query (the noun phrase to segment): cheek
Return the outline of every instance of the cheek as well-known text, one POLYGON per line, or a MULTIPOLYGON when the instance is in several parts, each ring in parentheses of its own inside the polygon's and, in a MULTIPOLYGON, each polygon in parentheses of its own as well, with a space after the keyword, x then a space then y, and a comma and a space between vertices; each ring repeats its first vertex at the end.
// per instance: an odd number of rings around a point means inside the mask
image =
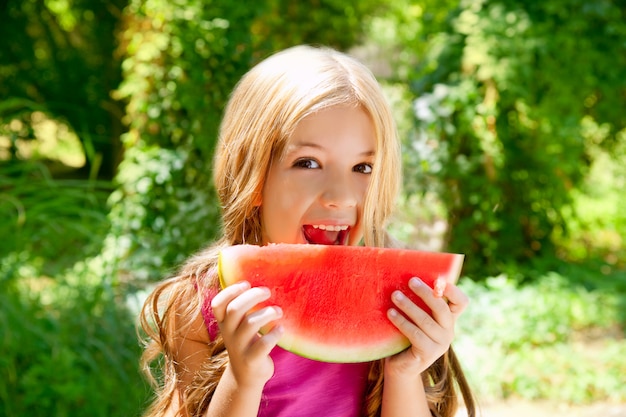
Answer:
POLYGON ((278 179, 274 182, 274 186, 271 191, 267 193, 267 200, 273 200, 275 208, 281 210, 290 211, 296 208, 305 206, 315 199, 319 192, 320 184, 313 178, 302 175, 298 176, 284 176, 278 179))
POLYGON ((361 241, 363 237, 364 231, 364 217, 365 201, 370 178, 369 176, 359 182, 360 198, 358 206, 358 212, 357 217, 358 221, 355 229, 351 235, 351 245, 358 245, 361 241))
POLYGON ((290 187, 287 183, 283 186, 275 190, 276 192, 270 194, 267 200, 267 204, 271 205, 274 211, 279 212, 277 216, 284 215, 288 216, 288 215, 302 205, 306 198, 306 194, 303 190, 303 187, 290 187))
POLYGON ((368 187, 370 183, 371 176, 366 176, 365 178, 359 181, 360 192, 361 198, 361 202, 363 203, 365 199, 366 194, 367 194, 368 187))
POLYGON ((266 239, 276 240, 286 238, 282 235, 294 232, 295 228, 299 223, 306 200, 305 196, 302 192, 302 187, 298 188, 293 188, 285 184, 278 187, 268 187, 264 191, 261 207, 261 218, 262 226, 266 239))

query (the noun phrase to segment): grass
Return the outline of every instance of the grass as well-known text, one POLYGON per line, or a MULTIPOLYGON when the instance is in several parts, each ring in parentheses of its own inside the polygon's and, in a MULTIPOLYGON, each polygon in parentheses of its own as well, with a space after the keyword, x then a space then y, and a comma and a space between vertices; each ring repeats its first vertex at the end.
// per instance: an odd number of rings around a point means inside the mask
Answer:
POLYGON ((52 177, 44 164, 36 161, 8 162, 0 165, 0 258, 0 388, 0 417, 41 416, 139 416, 148 398, 148 390, 138 369, 138 358, 141 351, 135 329, 135 318, 122 301, 126 295, 111 284, 113 279, 97 269, 87 267, 89 258, 98 252, 108 228, 106 200, 111 188, 109 184, 85 180, 57 180, 52 177))
POLYGON ((45 164, 34 161, 9 162, 0 165, 0 216, 3 220, 0 224, 0 236, 11 236, 11 239, 0 239, 0 258, 6 261, 10 258, 28 258, 28 266, 40 265, 43 269, 39 273, 53 275, 98 251, 102 239, 108 227, 106 200, 112 189, 112 185, 105 182, 85 180, 59 180, 52 177, 45 164))
POLYGON ((42 278, 6 280, 0 288, 0 376, 0 416, 12 417, 25 416, 138 416, 149 394, 138 370, 138 357, 140 350, 135 331, 134 320, 124 306, 116 298, 114 292, 102 287, 72 283, 59 277, 53 279, 42 278))

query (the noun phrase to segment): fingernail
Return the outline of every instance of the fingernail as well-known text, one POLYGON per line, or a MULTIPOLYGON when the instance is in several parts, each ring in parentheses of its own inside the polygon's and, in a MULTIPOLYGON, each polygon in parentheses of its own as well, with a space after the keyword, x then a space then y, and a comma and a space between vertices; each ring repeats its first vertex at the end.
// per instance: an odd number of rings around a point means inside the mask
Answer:
POLYGON ((388 311, 388 315, 393 318, 397 317, 398 316, 398 312, 394 309, 389 309, 388 311))
POLYGON ((399 291, 394 291, 393 294, 393 298, 398 301, 402 301, 405 297, 403 293, 399 291))
POLYGON ((414 287, 412 288, 417 288, 423 285, 423 281, 422 281, 416 277, 412 277, 409 282, 409 286, 414 287))

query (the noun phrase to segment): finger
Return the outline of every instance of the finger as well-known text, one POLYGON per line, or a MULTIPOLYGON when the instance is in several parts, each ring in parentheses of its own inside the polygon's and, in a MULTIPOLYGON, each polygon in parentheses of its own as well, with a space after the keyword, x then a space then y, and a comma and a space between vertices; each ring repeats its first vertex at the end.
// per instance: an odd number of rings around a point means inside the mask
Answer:
MULTIPOLYGON (((401 311, 408 317, 409 324, 418 328, 424 333, 433 338, 437 338, 437 333, 441 333, 441 326, 426 312, 400 291, 394 291, 391 298, 393 302, 398 308, 401 311)), ((398 321, 404 329, 414 332, 415 330, 410 327, 406 323, 399 319, 398 321)))
POLYGON ((246 281, 243 281, 227 287, 219 292, 211 301, 211 307, 213 311, 215 319, 218 323, 223 321, 225 317, 226 309, 227 305, 235 298, 245 291, 250 288, 250 284, 246 281))
POLYGON ((277 306, 269 306, 248 314, 242 321, 236 332, 237 336, 242 340, 251 340, 265 327, 269 325, 273 322, 281 318, 283 315, 282 309, 277 306))
POLYGON ((239 327, 246 316, 259 304, 268 299, 271 294, 269 289, 262 287, 254 287, 244 291, 234 298, 233 297, 223 310, 226 311, 222 314, 223 320, 217 322, 222 332, 235 332, 239 327))
POLYGON ((223 322, 230 325, 238 326, 246 315, 252 311, 258 304, 270 298, 271 294, 270 289, 263 287, 253 287, 247 290, 246 290, 230 301, 226 307, 226 314, 223 322))
POLYGON ((469 304, 469 299, 467 296, 460 288, 453 284, 448 284, 445 289, 444 293, 444 297, 447 298, 450 310, 455 317, 457 317, 466 309, 469 304))
POLYGON ((276 325, 268 332, 264 335, 257 339, 250 349, 250 353, 254 355, 265 356, 269 355, 271 351, 278 343, 284 332, 284 328, 280 325, 276 325))
POLYGON ((283 312, 281 308, 277 306, 268 306, 249 314, 246 318, 247 324, 254 328, 259 329, 267 325, 273 321, 280 319, 283 315, 283 312))
POLYGON ((410 342, 412 346, 423 346, 427 343, 431 343, 432 341, 421 328, 401 314, 398 310, 392 308, 388 310, 387 315, 389 319, 410 342))
MULTIPOLYGON (((438 291, 445 291, 446 288, 442 289, 442 284, 436 282, 444 280, 437 280, 435 283, 435 289, 433 289, 420 279, 416 277, 409 279, 409 287, 417 296, 421 298, 424 302, 431 310, 432 318, 434 322, 441 326, 448 328, 454 325, 454 319, 451 314, 447 302, 442 295, 437 294, 438 291)), ((444 281, 443 286, 447 286, 444 281)))

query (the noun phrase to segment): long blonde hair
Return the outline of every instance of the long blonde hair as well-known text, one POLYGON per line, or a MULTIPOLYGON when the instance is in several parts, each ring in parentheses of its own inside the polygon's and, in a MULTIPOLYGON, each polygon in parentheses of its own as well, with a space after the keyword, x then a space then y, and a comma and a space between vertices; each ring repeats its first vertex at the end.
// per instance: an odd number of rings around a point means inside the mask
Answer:
POLYGON ((278 53, 258 65, 245 75, 236 87, 226 108, 221 127, 214 168, 214 179, 223 211, 224 234, 229 243, 259 243, 260 226, 254 203, 259 197, 272 157, 280 154, 298 123, 307 116, 322 109, 338 105, 360 105, 370 116, 375 132, 377 153, 364 211, 365 245, 384 246, 384 224, 392 211, 400 184, 400 151, 392 115, 379 85, 372 74, 364 65, 345 55, 330 49, 299 46, 278 53))
MULTIPOLYGON (((376 153, 363 211, 364 244, 371 246, 390 246, 394 244, 385 231, 385 225, 393 210, 401 181, 400 147, 392 114, 381 87, 367 67, 347 55, 328 48, 297 46, 274 54, 251 69, 235 87, 223 116, 213 169, 214 181, 222 211, 222 237, 218 242, 191 257, 176 276, 160 284, 147 299, 141 314, 141 323, 148 340, 141 362, 150 376, 157 372, 160 381, 156 398, 146 415, 151 417, 162 416, 173 400, 176 384, 175 359, 169 339, 174 323, 190 323, 204 306, 204 294, 218 287, 215 268, 218 251, 223 247, 242 243, 261 244, 261 226, 258 202, 272 158, 281 154, 289 137, 302 119, 320 110, 338 105, 361 106, 370 117, 376 138, 376 153), (151 365, 157 362, 161 368, 155 372, 151 365)), ((193 417, 205 411, 228 360, 222 341, 219 335, 211 344, 213 356, 183 395, 184 406, 193 417)), ((450 360, 455 361, 454 355, 445 354, 433 367, 427 378, 433 411, 443 416, 452 416, 448 409, 453 377, 462 376, 459 368, 450 372, 450 360)), ((371 367, 369 387, 365 413, 369 416, 379 415, 382 395, 382 362, 374 362, 371 367)))

